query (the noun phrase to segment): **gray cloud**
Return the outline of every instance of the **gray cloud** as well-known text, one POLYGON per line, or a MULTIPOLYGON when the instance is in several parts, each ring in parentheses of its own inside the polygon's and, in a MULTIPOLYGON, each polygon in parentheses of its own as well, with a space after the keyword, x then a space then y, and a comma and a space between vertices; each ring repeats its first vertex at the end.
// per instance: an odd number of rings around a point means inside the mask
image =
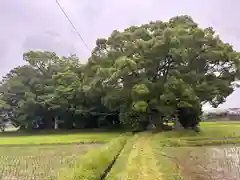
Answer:
POLYGON ((30 36, 27 36, 22 45, 24 51, 34 50, 38 50, 55 51, 57 54, 62 55, 66 55, 70 53, 75 53, 76 51, 74 40, 73 41, 69 41, 66 37, 62 36, 58 33, 54 31, 49 30, 44 33, 35 34, 30 36))
POLYGON ((3 59, 4 59, 8 52, 8 44, 6 40, 4 39, 0 39, 0 44, 2 45, 0 49, 0 58, 3 59))
MULTIPOLYGON (((136 25, 148 22, 152 20, 167 20, 172 17, 177 15, 186 14, 190 15, 197 22, 203 27, 212 26, 220 35, 223 40, 234 45, 234 48, 240 50, 240 24, 237 23, 240 16, 239 8, 240 1, 236 0, 221 1, 217 0, 184 0, 180 1, 172 0, 113 0, 58 0, 62 5, 90 48, 94 48, 96 38, 109 36, 114 29, 122 30, 131 25, 136 25)), ((24 63, 22 59, 22 53, 31 49, 38 49, 54 51, 61 55, 66 55, 70 53, 76 53, 82 61, 86 61, 90 53, 84 46, 56 4, 55 0, 23 0, 19 1, 15 0, 0 0, 0 21, 1 25, 0 32, 0 63, 1 61, 0 77, 6 73, 12 68, 16 66, 24 63)), ((240 94, 240 91, 235 91, 233 95, 229 97, 226 106, 240 106, 240 104, 235 104, 237 98, 240 94)))

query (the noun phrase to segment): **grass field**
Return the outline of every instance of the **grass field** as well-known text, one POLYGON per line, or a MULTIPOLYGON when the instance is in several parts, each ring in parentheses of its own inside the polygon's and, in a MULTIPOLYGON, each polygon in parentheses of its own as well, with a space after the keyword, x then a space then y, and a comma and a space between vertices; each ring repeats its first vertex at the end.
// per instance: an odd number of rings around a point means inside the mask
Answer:
MULTIPOLYGON (((182 180, 186 178, 186 168, 192 176, 192 180, 199 178, 202 172, 199 172, 198 176, 193 173, 197 168, 197 162, 194 164, 196 167, 192 168, 187 167, 183 167, 185 162, 189 161, 189 153, 202 154, 202 156, 198 156, 203 159, 204 154, 210 145, 220 151, 223 144, 228 144, 228 146, 233 147, 233 144, 240 143, 240 123, 232 122, 203 122, 201 125, 201 132, 197 133, 192 131, 175 131, 163 132, 154 134, 150 133, 143 133, 129 139, 129 140, 119 157, 112 168, 107 177, 108 180, 116 180, 121 179, 128 180, 135 179, 150 180, 154 179, 169 180, 182 180)), ((204 176, 203 180, 211 180, 204 176)), ((226 179, 226 176, 221 178, 226 179)))
POLYGON ((58 174, 61 169, 67 168, 73 166, 88 150, 98 148, 104 145, 101 143, 106 143, 120 134, 118 133, 104 133, 100 132, 94 133, 84 132, 86 133, 60 134, 36 134, 38 135, 21 134, 20 133, 18 137, 16 134, 4 134, 0 135, 0 180, 28 180, 32 179, 45 180, 53 180, 58 179, 58 174))
POLYGON ((113 138, 118 136, 120 134, 118 133, 113 133, 115 132, 110 133, 106 133, 100 132, 93 133, 85 132, 87 133, 83 133, 63 134, 45 134, 29 135, 25 135, 27 134, 17 136, 15 135, 5 136, 7 135, 1 136, 0 134, 0 145, 32 145, 51 144, 61 144, 82 143, 96 143, 107 142, 113 138))
POLYGON ((0 147, 0 179, 3 180, 17 179, 17 180, 40 179, 57 179, 59 170, 66 167, 70 166, 75 163, 76 159, 81 157, 83 155, 90 149, 99 147, 101 145, 85 145, 51 145, 20 147, 19 146, 8 148, 10 147, 0 147))
POLYGON ((59 179, 59 172, 69 172, 73 169, 78 169, 78 171, 90 172, 91 176, 85 173, 84 178, 74 176, 74 180, 81 179, 87 180, 90 179, 99 179, 94 173, 99 175, 106 174, 105 180, 129 180, 133 179, 148 180, 152 180, 156 179, 163 180, 179 180, 184 179, 183 165, 174 159, 176 157, 186 160, 190 152, 195 152, 195 154, 203 154, 209 150, 210 145, 217 148, 221 145, 226 144, 231 147, 235 144, 240 143, 240 123, 232 122, 203 122, 201 125, 201 132, 197 133, 192 131, 173 131, 157 133, 146 132, 133 135, 127 136, 127 142, 121 151, 121 145, 116 142, 114 146, 109 142, 119 136, 120 133, 91 132, 56 134, 44 134, 26 135, 28 134, 16 135, 9 134, 0 135, 0 179, 7 180, 15 179, 20 180, 31 180, 29 179, 50 180, 59 179), (111 166, 106 165, 112 162, 115 163, 111 166), (111 161, 116 157, 116 161, 111 161))
MULTIPOLYGON (((163 175, 163 180, 174 179, 172 180, 188 179, 193 180, 198 179, 209 180, 214 179, 214 175, 219 177, 221 179, 234 179, 235 174, 231 176, 232 172, 227 171, 230 169, 232 170, 235 169, 232 160, 228 167, 224 166, 230 161, 225 159, 225 157, 217 159, 215 154, 226 154, 226 150, 230 149, 232 151, 230 155, 236 157, 238 162, 240 160, 238 155, 240 151, 237 150, 240 143, 240 122, 202 122, 200 126, 201 128, 201 132, 197 133, 190 131, 168 132, 160 133, 153 135, 152 140, 152 146, 154 150, 155 156, 157 160, 163 175), (213 162, 218 164, 211 165, 212 167, 208 167, 210 165, 205 162, 202 161, 207 160, 211 161, 214 156, 213 162), (202 165, 202 168, 207 167, 210 169, 212 173, 215 171, 215 174, 208 174, 207 173, 207 169, 201 169, 200 165, 202 165), (217 172, 217 169, 221 169, 221 172, 217 172)), ((237 177, 240 178, 239 174, 237 177)))

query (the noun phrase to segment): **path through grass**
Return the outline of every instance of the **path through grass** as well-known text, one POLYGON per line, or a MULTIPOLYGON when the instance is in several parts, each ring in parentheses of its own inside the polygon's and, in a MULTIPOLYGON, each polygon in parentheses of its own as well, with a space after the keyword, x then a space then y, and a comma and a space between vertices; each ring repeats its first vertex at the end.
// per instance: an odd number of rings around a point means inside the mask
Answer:
POLYGON ((136 135, 134 136, 129 138, 128 141, 118 157, 110 171, 107 175, 106 179, 109 180, 117 180, 122 179, 126 170, 126 167, 128 162, 128 158, 131 151, 133 147, 133 146, 136 142, 139 137, 140 136, 136 135))
POLYGON ((136 136, 133 140, 129 140, 131 141, 135 140, 126 145, 126 149, 123 150, 124 155, 120 155, 119 160, 117 160, 112 169, 112 171, 108 177, 108 179, 113 179, 134 180, 136 179, 141 180, 160 180, 162 175, 159 169, 156 164, 157 163, 154 156, 150 141, 151 136, 143 134, 136 138, 136 136), (120 174, 114 173, 114 169, 118 169, 120 174), (119 163, 123 165, 126 168, 118 168, 120 167, 119 163), (116 176, 111 175, 111 173, 115 174, 116 176), (129 152, 128 156, 127 152, 129 152), (123 160, 125 160, 125 164, 124 162, 123 160))

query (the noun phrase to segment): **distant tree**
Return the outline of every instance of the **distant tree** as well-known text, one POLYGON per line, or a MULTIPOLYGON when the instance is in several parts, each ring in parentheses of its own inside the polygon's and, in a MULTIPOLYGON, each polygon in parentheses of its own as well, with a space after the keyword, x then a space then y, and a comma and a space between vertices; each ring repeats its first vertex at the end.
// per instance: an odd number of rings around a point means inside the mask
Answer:
POLYGON ((3 131, 1 132, 5 131, 5 129, 7 125, 10 121, 9 114, 10 107, 7 103, 0 99, 0 131, 3 131))

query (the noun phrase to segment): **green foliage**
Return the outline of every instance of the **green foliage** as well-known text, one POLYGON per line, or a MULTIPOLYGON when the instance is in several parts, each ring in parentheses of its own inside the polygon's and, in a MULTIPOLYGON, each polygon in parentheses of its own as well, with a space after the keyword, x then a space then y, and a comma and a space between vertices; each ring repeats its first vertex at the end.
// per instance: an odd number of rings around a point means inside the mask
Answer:
POLYGON ((67 57, 59 57, 53 52, 30 51, 23 55, 27 65, 15 68, 4 77, 0 85, 0 106, 6 106, 0 112, 0 116, 15 125, 30 129, 53 129, 58 123, 58 128, 70 129, 75 128, 94 128, 114 126, 119 128, 121 124, 133 130, 145 130, 148 124, 153 124, 161 129, 164 121, 168 121, 177 116, 185 128, 196 127, 200 121, 201 109, 202 104, 208 102, 215 107, 224 102, 227 96, 233 92, 234 82, 239 76, 239 64, 240 54, 232 49, 231 45, 222 41, 211 28, 202 29, 188 16, 176 16, 166 22, 158 21, 138 26, 129 27, 122 32, 115 30, 107 39, 98 39, 92 54, 87 63, 83 65, 75 55, 67 57))
POLYGON ((138 112, 146 112, 148 106, 147 102, 143 101, 136 101, 138 102, 133 102, 133 109, 138 112))
MULTIPOLYGON (((98 44, 94 52, 99 55, 92 58, 100 60, 106 59, 107 54, 112 59, 116 72, 110 77, 111 83, 115 83, 115 86, 122 84, 122 96, 125 96, 125 102, 123 106, 127 106, 130 112, 132 108, 140 113, 144 112, 152 116, 150 119, 154 118, 152 114, 159 117, 174 116, 179 108, 191 108, 193 112, 201 112, 201 104, 208 102, 215 106, 220 105, 233 90, 231 84, 237 75, 237 65, 239 62, 239 54, 233 50, 231 46, 222 42, 211 28, 201 29, 189 16, 180 16, 172 18, 169 22, 163 22, 159 21, 137 27, 130 27, 122 32, 114 31, 110 37, 98 44)), ((192 118, 192 125, 197 126, 200 113, 196 113, 196 118, 192 118)), ((190 123, 185 123, 187 128, 190 123)))
POLYGON ((90 150, 80 161, 73 165, 73 167, 68 169, 64 169, 62 170, 64 171, 60 172, 60 176, 59 179, 62 180, 60 179, 67 180, 65 179, 74 180, 99 180, 102 175, 104 175, 105 172, 110 165, 117 157, 123 148, 126 142, 127 138, 127 136, 122 136, 120 137, 115 139, 110 142, 102 148, 93 150, 90 150))
POLYGON ((149 91, 146 85, 144 84, 136 84, 133 88, 133 92, 140 95, 148 94, 149 92, 149 91))
POLYGON ((126 128, 131 130, 134 131, 141 131, 145 130, 148 124, 148 122, 146 118, 145 117, 145 113, 140 113, 133 110, 132 108, 130 109, 129 110, 127 106, 121 108, 120 115, 119 114, 120 121, 126 128))

